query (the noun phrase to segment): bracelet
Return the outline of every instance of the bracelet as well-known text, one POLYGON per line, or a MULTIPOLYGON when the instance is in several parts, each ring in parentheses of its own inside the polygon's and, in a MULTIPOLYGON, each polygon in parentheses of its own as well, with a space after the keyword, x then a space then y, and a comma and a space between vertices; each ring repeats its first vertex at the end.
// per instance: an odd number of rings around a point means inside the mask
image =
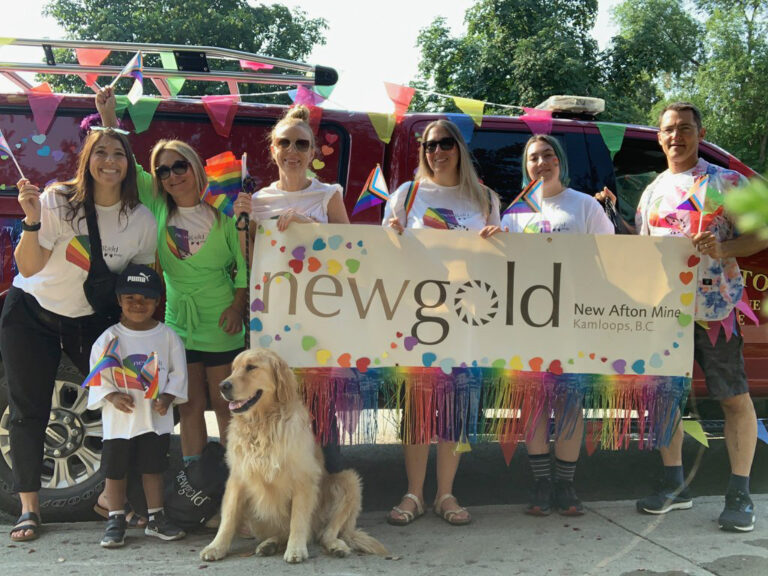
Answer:
POLYGON ((26 218, 21 221, 21 225, 22 231, 39 231, 41 228, 41 222, 38 221, 38 222, 30 224, 26 222, 26 218))

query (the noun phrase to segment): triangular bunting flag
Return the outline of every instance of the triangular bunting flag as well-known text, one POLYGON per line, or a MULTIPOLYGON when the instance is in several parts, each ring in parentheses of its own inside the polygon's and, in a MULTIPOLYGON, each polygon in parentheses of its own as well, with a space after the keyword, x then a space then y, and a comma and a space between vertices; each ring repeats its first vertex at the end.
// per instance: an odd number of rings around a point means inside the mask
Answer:
MULTIPOLYGON (((179 77, 170 77, 165 79, 170 91, 172 97, 176 97, 185 83, 185 78, 179 77)), ((160 55, 163 68, 170 69, 179 69, 174 54, 170 52, 161 52, 160 55)))
POLYGON ((533 134, 550 134, 552 129, 552 111, 523 107, 525 114, 519 117, 519 119, 526 123, 526 124, 533 134))
POLYGON ((353 216, 359 212, 378 205, 388 200, 389 194, 385 179, 382 170, 378 164, 368 176, 364 187, 357 201, 352 214, 353 216))
POLYGON ((335 90, 336 84, 329 86, 313 86, 313 90, 322 96, 326 99, 330 98, 331 93, 335 90))
POLYGON ((475 126, 475 124, 471 117, 465 114, 459 113, 446 113, 445 115, 447 119, 454 123, 458 128, 464 138, 465 142, 469 144, 473 137, 475 126))
POLYGON ((384 82, 385 88, 389 97, 393 102, 395 106, 394 113, 397 121, 399 122, 407 111, 411 101, 415 93, 415 89, 410 87, 400 85, 387 82, 384 82))
POLYGON ((155 112, 161 100, 157 98, 148 98, 140 98, 136 103, 128 108, 128 110, 134 125, 134 130, 136 134, 146 131, 150 125, 155 112))
POLYGON ((232 95, 211 95, 201 97, 203 105, 211 120, 213 126, 217 134, 225 138, 229 136, 234 118, 237 111, 237 106, 238 96, 232 95))
POLYGON ((624 137, 626 126, 600 122, 595 122, 601 134, 603 140, 610 153, 612 160, 621 147, 624 137))
POLYGON ((15 39, 15 38, 4 37, 0 37, 0 47, 14 43, 15 39))
POLYGON ((516 450, 518 446, 518 442, 517 439, 503 438, 499 442, 506 465, 509 466, 516 450))
POLYGON ((304 86, 298 86, 297 90, 292 90, 288 92, 289 97, 292 99, 295 105, 318 106, 326 99, 323 96, 313 91, 308 89, 304 86))
POLYGON ((757 437, 762 441, 768 445, 768 431, 763 421, 759 419, 757 421, 757 437))
POLYGON ((709 447, 707 437, 699 421, 693 420, 683 420, 683 428, 684 432, 706 447, 709 447))
POLYGON ((239 60, 239 64, 243 70, 247 70, 258 71, 264 69, 272 69, 275 67, 269 64, 244 60, 239 60))
POLYGON ((481 126, 483 118, 483 114, 485 102, 468 98, 452 97, 457 107, 463 112, 472 118, 476 126, 481 126))
POLYGON ((39 134, 46 134, 53 120, 57 108, 64 97, 53 93, 49 84, 46 82, 32 88, 27 94, 29 103, 39 134))
POLYGON ((385 143, 389 143, 396 123, 396 119, 394 114, 390 114, 373 112, 369 112, 368 115, 371 122, 380 140, 385 143))
POLYGON ((126 95, 115 95, 115 102, 116 100, 115 109, 115 114, 121 119, 125 112, 131 105, 126 95))
MULTIPOLYGON (((109 55, 111 51, 106 49, 76 48, 75 51, 78 62, 84 66, 99 66, 109 55)), ((98 74, 90 73, 82 76, 87 86, 90 86, 94 84, 98 78, 98 74)))

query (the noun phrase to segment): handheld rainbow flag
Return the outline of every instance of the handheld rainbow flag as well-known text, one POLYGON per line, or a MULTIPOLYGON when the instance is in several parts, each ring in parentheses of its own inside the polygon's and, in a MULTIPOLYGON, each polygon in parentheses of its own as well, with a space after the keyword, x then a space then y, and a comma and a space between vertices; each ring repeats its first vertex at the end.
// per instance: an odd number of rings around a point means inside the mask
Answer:
POLYGON ((134 83, 127 96, 130 102, 134 105, 140 99, 143 94, 143 58, 140 50, 134 56, 115 78, 109 86, 113 88, 117 82, 122 77, 131 77, 135 79, 134 83))
POLYGON ((681 204, 677 206, 678 210, 692 211, 700 213, 704 211, 705 204, 709 179, 709 175, 704 175, 696 178, 686 198, 681 204))
POLYGON ((159 392, 158 363, 157 354, 156 352, 152 352, 147 359, 141 369, 138 378, 145 390, 145 399, 157 399, 159 392))
POLYGON ((201 195, 201 199, 226 215, 232 218, 234 211, 234 202, 242 189, 242 162, 236 158, 230 150, 206 160, 205 170, 208 177, 208 185, 201 195))
POLYGON ((10 157, 14 163, 22 179, 25 177, 13 153, 12 152, 11 147, 0 130, 0 154, 4 154, 10 157))
POLYGON ((503 212, 501 216, 514 213, 541 213, 543 178, 529 183, 526 187, 510 204, 503 212))
POLYGON ((378 163, 369 175, 353 210, 352 215, 372 207, 388 201, 389 195, 387 184, 380 166, 378 163))
POLYGON ((84 388, 92 385, 97 386, 101 386, 101 372, 108 369, 122 368, 122 363, 119 351, 118 337, 113 337, 107 344, 101 357, 93 367, 81 386, 84 388))

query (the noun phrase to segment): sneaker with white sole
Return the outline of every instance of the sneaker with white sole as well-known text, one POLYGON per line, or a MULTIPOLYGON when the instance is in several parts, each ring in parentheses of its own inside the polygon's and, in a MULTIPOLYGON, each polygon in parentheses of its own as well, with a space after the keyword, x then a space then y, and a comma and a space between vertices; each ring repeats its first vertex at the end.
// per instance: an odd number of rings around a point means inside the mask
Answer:
POLYGON ((104 535, 100 543, 101 546, 108 549, 117 548, 124 546, 127 523, 125 515, 121 514, 117 514, 109 517, 104 535))
POLYGON ((636 506, 638 512, 650 514, 664 514, 673 510, 683 510, 692 508, 693 501, 687 486, 672 485, 664 482, 658 491, 637 501, 636 506))
POLYGON ((725 507, 719 518, 719 527, 725 531, 748 532, 753 530, 756 518, 754 504, 750 497, 747 493, 740 491, 731 491, 726 494, 725 499, 725 507))
POLYGON ((145 535, 155 537, 165 541, 170 541, 179 540, 185 537, 186 533, 167 519, 163 511, 150 514, 150 518, 145 529, 145 535))

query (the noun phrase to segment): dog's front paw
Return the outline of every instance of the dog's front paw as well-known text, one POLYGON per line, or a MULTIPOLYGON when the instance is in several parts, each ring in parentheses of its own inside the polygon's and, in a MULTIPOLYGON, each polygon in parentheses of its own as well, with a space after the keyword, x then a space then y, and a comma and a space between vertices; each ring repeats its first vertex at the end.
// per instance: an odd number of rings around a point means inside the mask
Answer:
POLYGON ((225 558, 227 554, 227 550, 225 547, 216 545, 212 542, 202 550, 200 554, 200 558, 204 561, 209 561, 207 562, 216 561, 225 558))
POLYGON ((279 547, 279 541, 275 538, 268 538, 260 543, 256 549, 255 553, 259 556, 272 556, 278 551, 279 547))
POLYGON ((308 558, 308 552, 306 544, 296 545, 289 542, 284 555, 284 560, 289 563, 300 563, 308 558))

